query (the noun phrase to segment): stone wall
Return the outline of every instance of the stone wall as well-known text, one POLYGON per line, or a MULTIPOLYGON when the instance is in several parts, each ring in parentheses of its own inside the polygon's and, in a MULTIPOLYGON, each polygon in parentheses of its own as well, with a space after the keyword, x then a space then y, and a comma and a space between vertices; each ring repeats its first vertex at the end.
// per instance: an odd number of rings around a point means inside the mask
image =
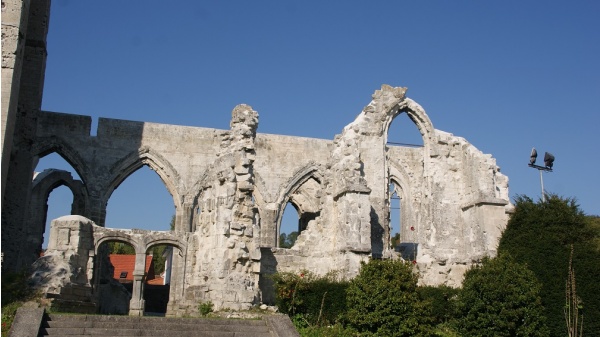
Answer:
POLYGON ((36 181, 33 188, 32 217, 40 220, 41 207, 51 190, 62 183, 76 192, 74 210, 103 227, 107 202, 115 188, 144 164, 156 171, 173 197, 176 213, 176 232, 187 233, 186 250, 175 256, 170 314, 183 314, 195 309, 199 301, 211 301, 218 307, 242 309, 264 300, 270 302, 268 275, 277 271, 309 270, 319 274, 336 271, 347 277, 356 275, 362 261, 372 258, 399 258, 391 245, 390 206, 390 182, 402 197, 402 241, 417 244, 414 262, 424 284, 459 285, 465 270, 484 256, 495 254, 497 241, 507 221, 508 194, 506 177, 501 174, 493 158, 480 152, 465 140, 434 128, 422 108, 405 96, 405 89, 383 86, 359 115, 333 141, 257 133, 258 113, 249 106, 241 105, 232 110, 231 130, 221 130, 107 119, 100 119, 97 136, 90 136, 90 118, 83 116, 43 112, 38 120, 36 140, 30 149, 33 158, 55 151, 72 163, 82 181, 77 182, 54 171, 42 174, 46 182, 36 181), (424 145, 421 149, 387 145, 387 129, 395 117, 402 113, 409 114, 423 135, 424 145), (300 235, 291 250, 277 248, 281 218, 288 201, 298 210, 300 235))

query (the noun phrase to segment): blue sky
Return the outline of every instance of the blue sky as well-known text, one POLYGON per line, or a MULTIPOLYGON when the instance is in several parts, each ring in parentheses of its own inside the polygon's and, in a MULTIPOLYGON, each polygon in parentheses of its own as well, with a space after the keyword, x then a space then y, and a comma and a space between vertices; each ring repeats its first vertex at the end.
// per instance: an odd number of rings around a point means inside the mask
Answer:
MULTIPOLYGON (((554 172, 543 175, 546 191, 577 198, 585 213, 600 215, 599 188, 600 96, 600 1, 243 1, 79 1, 57 0, 52 1, 43 110, 93 116, 102 117, 227 129, 233 107, 244 102, 259 112, 259 132, 331 139, 369 103, 371 94, 383 84, 408 87, 407 95, 423 106, 436 128, 463 137, 485 153, 491 153, 509 180, 511 198, 518 194, 540 198, 539 171, 526 167, 532 147, 555 154, 554 172)), ((148 170, 137 171, 119 187, 109 202, 106 226, 168 229, 168 223, 174 211, 172 200, 156 174, 148 170)), ((49 219, 69 211, 58 189, 52 193, 49 219)), ((389 140, 411 142, 416 129, 404 120, 400 128, 389 140)), ((51 157, 41 159, 38 169, 60 165, 51 157)))

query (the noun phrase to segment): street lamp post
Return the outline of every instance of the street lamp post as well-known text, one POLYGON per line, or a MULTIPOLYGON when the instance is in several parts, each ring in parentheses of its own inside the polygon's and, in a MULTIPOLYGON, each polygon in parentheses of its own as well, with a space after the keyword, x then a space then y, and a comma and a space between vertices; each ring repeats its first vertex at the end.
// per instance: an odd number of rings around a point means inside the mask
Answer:
POLYGON ((544 159, 544 166, 540 166, 535 164, 537 157, 537 152, 535 148, 533 148, 530 157, 529 167, 537 169, 540 173, 540 178, 542 194, 542 201, 545 202, 545 194, 543 182, 543 171, 552 172, 553 163, 555 158, 551 153, 545 152, 544 159))

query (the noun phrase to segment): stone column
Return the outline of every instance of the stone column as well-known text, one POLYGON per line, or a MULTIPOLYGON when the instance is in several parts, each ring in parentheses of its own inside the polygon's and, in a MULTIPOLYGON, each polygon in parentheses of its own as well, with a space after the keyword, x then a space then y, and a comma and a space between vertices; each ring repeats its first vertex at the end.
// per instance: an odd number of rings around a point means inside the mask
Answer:
POLYGON ((275 203, 271 203, 264 208, 260 210, 260 247, 276 247, 277 241, 277 206, 275 203))
MULTIPOLYGON (((50 6, 50 0, 41 0, 31 2, 27 1, 21 8, 22 11, 27 9, 26 3, 30 3, 27 14, 21 11, 21 15, 28 15, 25 35, 23 29, 19 30, 23 48, 22 63, 20 67, 22 71, 19 83, 18 94, 11 92, 9 105, 14 108, 14 99, 18 97, 14 122, 14 130, 12 144, 3 143, 3 159, 2 188, 3 192, 2 209, 2 251, 5 255, 2 269, 17 270, 27 267, 26 262, 30 259, 20 259, 32 253, 25 251, 25 247, 19 244, 24 238, 27 211, 28 211, 33 169, 35 165, 34 158, 31 153, 31 146, 35 141, 38 115, 41 107, 46 59, 46 37, 48 29, 50 6), (6 175, 5 170, 6 156, 11 156, 6 175), (5 153, 4 149, 12 151, 5 153)), ((9 17, 9 7, 3 2, 3 13, 9 17)), ((22 4, 12 4, 13 10, 22 4)), ((5 117, 4 104, 1 117, 5 117)), ((4 128, 3 138, 9 130, 4 128)), ((2 140, 6 142, 10 141, 9 137, 2 140)), ((17 45, 11 49, 19 50, 17 45)), ((3 39, 3 57, 5 44, 3 39)), ((17 83, 11 83, 13 89, 17 83)), ((5 32, 3 20, 3 36, 5 32)), ((3 82, 5 72, 3 67, 3 82)), ((15 17, 16 11, 11 12, 15 17)), ((7 116, 7 123, 11 122, 7 116)), ((6 113, 10 112, 8 106, 6 113)))
POLYGON ((1 130, 2 164, 1 182, 2 198, 4 197, 9 162, 13 144, 13 138, 19 92, 25 41, 22 37, 26 36, 30 1, 26 0, 7 0, 2 2, 2 23, 1 27, 2 33, 2 85, 1 120, 0 124, 1 130))
POLYGON ((141 253, 137 252, 136 255, 135 265, 133 273, 134 283, 133 282, 132 297, 130 303, 129 316, 143 316, 144 312, 145 302, 143 298, 144 285, 145 277, 145 270, 146 256, 145 252, 141 253))
POLYGON ((195 231, 194 221, 194 215, 193 213, 195 209, 193 204, 189 202, 184 202, 182 207, 177 207, 176 211, 175 230, 187 232, 191 232, 195 231))

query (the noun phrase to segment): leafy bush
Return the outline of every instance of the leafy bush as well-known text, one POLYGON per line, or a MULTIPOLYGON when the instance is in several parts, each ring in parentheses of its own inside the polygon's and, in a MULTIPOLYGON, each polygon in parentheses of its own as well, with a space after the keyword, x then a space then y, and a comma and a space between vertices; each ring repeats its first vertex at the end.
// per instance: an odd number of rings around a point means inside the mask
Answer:
POLYGON ((551 335, 556 336, 565 335, 567 331, 563 310, 565 303, 565 284, 568 274, 570 244, 574 245, 573 267, 577 278, 577 293, 583 302, 584 328, 586 336, 600 336, 600 293, 597 288, 600 275, 600 226, 596 217, 585 216, 574 199, 548 195, 545 202, 540 201, 536 202, 525 196, 518 196, 515 200, 515 211, 511 216, 500 241, 498 252, 508 253, 518 260, 527 264, 542 284, 541 297, 551 335))
POLYGON ((211 301, 207 301, 207 302, 200 303, 198 308, 201 315, 202 316, 206 316, 212 312, 213 312, 214 306, 214 305, 211 301))
POLYGON ((302 337, 356 337, 360 335, 356 330, 343 326, 340 322, 332 325, 312 326, 300 326, 296 325, 297 330, 302 337))
POLYGON ((549 336, 549 331, 546 325, 540 295, 540 285, 535 276, 526 266, 515 262, 509 255, 505 254, 493 259, 484 259, 481 266, 476 266, 466 272, 462 290, 458 296, 457 315, 457 325, 459 332, 462 336, 479 336, 483 337, 492 336, 549 336))
POLYGON ((410 264, 400 260, 372 260, 362 265, 359 275, 351 281, 347 291, 347 303, 348 307, 347 316, 349 326, 357 330, 363 335, 374 334, 378 336, 414 336, 425 335, 429 327, 428 316, 425 305, 421 302, 417 293, 417 277, 413 272, 410 264))
POLYGON ((433 324, 436 325, 447 323, 452 320, 455 316, 457 301, 457 297, 460 289, 442 285, 437 287, 429 286, 423 286, 416 288, 420 298, 429 309, 430 311, 430 316, 433 324))
POLYGON ((308 271, 303 271, 297 274, 291 273, 278 273, 271 276, 274 282, 276 293, 276 303, 280 311, 289 314, 293 319, 295 316, 298 321, 305 321, 306 326, 330 324, 335 323, 342 314, 346 311, 346 290, 348 282, 338 279, 336 273, 330 273, 324 276, 318 276, 308 271))

